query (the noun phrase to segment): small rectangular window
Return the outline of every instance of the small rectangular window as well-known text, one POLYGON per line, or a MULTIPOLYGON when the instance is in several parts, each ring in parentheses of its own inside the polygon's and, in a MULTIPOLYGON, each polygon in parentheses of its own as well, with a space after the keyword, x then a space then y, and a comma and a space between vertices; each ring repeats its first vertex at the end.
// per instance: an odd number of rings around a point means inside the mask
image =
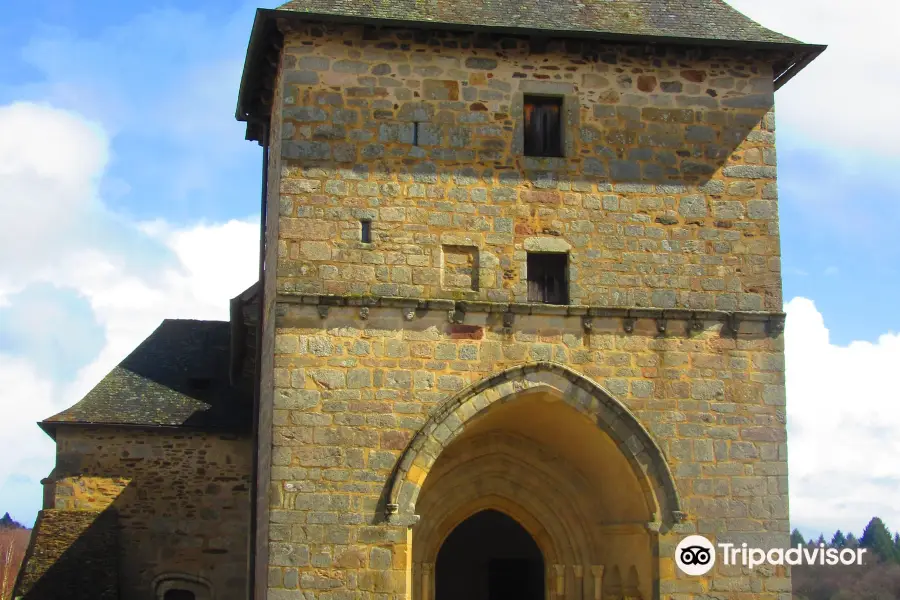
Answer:
POLYGON ((527 290, 529 302, 562 305, 568 304, 568 255, 564 253, 527 253, 527 290))
POLYGON ((360 220, 361 228, 361 243, 372 243, 371 228, 371 220, 360 220))
POLYGON ((524 150, 526 156, 543 157, 562 157, 562 97, 524 96, 524 150))
POLYGON ((420 122, 414 122, 413 127, 413 145, 418 146, 419 144, 420 122))

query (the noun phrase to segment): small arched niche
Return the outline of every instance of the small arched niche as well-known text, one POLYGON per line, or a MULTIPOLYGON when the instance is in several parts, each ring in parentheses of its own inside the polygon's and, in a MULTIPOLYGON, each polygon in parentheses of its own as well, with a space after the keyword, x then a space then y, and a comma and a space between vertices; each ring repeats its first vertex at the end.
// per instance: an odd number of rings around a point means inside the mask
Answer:
POLYGON ((186 574, 164 574, 154 579, 155 600, 214 600, 213 590, 209 582, 202 578, 186 574))

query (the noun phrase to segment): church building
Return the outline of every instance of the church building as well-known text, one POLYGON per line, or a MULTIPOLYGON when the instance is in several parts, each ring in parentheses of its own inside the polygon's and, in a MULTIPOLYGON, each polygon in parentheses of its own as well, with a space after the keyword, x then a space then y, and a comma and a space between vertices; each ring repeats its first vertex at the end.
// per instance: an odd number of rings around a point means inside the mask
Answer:
POLYGON ((783 600, 791 596, 790 574, 782 567, 750 570, 718 563, 699 577, 678 570, 674 548, 688 535, 764 548, 788 546, 789 530, 782 289, 776 172, 774 94, 823 50, 769 30, 717 0, 295 0, 276 9, 256 11, 235 114, 262 153, 261 205, 259 280, 231 301, 230 322, 167 320, 77 404, 39 424, 57 442, 56 466, 44 481, 45 499, 14 596, 26 600, 682 600, 694 598, 783 600))

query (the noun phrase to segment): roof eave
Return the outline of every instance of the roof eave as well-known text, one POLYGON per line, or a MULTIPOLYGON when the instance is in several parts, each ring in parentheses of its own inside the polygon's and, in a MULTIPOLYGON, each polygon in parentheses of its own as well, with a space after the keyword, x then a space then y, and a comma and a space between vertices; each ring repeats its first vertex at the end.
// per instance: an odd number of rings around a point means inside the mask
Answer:
POLYGON ((237 427, 204 427, 168 424, 154 424, 78 421, 51 421, 45 420, 37 423, 42 430, 55 441, 57 429, 62 426, 69 427, 134 429, 139 430, 162 431, 185 431, 217 433, 239 435, 249 434, 249 429, 245 430, 237 427))
POLYGON ((795 54, 795 60, 780 72, 775 74, 773 82, 776 91, 782 87, 828 48, 826 45, 807 45, 803 51, 800 51, 795 54))

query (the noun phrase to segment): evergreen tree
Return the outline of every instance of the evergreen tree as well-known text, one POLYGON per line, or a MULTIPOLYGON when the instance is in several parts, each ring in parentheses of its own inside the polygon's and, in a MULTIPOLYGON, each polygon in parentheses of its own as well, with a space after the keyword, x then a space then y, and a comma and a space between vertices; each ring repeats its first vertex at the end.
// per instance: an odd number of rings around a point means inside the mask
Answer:
POLYGON ((823 534, 820 534, 820 535, 817 541, 816 540, 816 545, 827 545, 827 543, 825 539, 823 534))
POLYGON ((832 547, 839 548, 844 548, 846 544, 846 539, 843 533, 839 530, 837 530, 832 538, 831 543, 832 547))
POLYGON ((795 548, 799 545, 804 545, 805 541, 802 535, 796 527, 791 533, 790 542, 791 547, 795 548))
POLYGON ((851 549, 855 549, 859 547, 859 542, 855 536, 851 533, 847 533, 845 540, 845 546, 851 549))
POLYGON ((894 538, 894 548, 895 560, 900 564, 900 532, 896 532, 894 538))
POLYGON ((881 519, 877 517, 873 518, 866 527, 859 541, 861 547, 866 548, 880 559, 884 561, 889 561, 894 559, 894 543, 889 531, 881 519))
POLYGON ((18 529, 25 527, 13 519, 7 511, 0 520, 0 529, 7 529, 5 528, 18 529))

